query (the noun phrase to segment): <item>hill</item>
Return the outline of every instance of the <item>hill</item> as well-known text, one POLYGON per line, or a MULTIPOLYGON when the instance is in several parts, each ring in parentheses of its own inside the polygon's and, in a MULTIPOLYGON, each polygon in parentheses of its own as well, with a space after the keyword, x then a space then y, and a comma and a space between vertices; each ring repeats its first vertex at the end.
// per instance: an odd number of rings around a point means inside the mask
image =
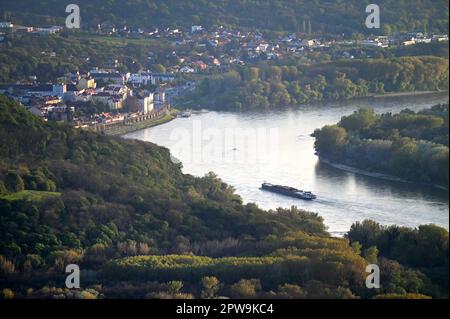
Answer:
MULTIPOLYGON (((80 5, 83 22, 93 26, 102 22, 109 22, 117 24, 126 24, 137 27, 179 26, 184 27, 201 24, 208 27, 221 25, 270 31, 283 31, 294 32, 308 30, 310 21, 312 31, 333 34, 373 33, 378 30, 368 30, 364 25, 366 17, 365 8, 367 2, 356 0, 337 1, 271 0, 256 0, 186 1, 170 0, 120 1, 85 0, 76 2, 80 5)), ((422 30, 433 32, 448 32, 448 1, 442 0, 435 1, 425 0, 403 1, 381 0, 376 3, 380 6, 384 27, 383 32, 422 30)), ((65 8, 71 1, 48 0, 42 1, 24 0, 20 1, 4 0, 1 7, 3 13, 21 23, 29 23, 62 24, 66 16, 65 8)))
MULTIPOLYGON (((448 261, 448 231, 431 225, 418 234, 436 249, 426 255, 434 258, 428 265, 419 264, 407 255, 398 256, 388 250, 380 243, 380 257, 375 246, 379 240, 358 242, 358 233, 364 239, 369 237, 371 228, 356 228, 349 239, 329 237, 321 217, 295 208, 264 211, 252 204, 243 205, 239 196, 212 173, 200 178, 183 174, 179 165, 171 162, 169 151, 153 144, 99 135, 62 125, 45 122, 27 112, 23 107, 0 96, 0 242, 0 289, 4 298, 181 298, 224 296, 238 298, 264 297, 273 298, 368 298, 385 294, 440 297, 448 295, 448 288, 444 283, 449 273, 441 270, 448 261), (370 262, 379 262, 388 285, 377 291, 365 289, 365 267, 370 262), (65 265, 77 263, 82 271, 82 289, 74 290, 65 288, 65 265)), ((416 230, 403 229, 404 236, 415 236, 416 230)), ((410 254, 422 252, 411 247, 410 254)), ((402 244, 403 237, 397 240, 398 245, 402 244)))

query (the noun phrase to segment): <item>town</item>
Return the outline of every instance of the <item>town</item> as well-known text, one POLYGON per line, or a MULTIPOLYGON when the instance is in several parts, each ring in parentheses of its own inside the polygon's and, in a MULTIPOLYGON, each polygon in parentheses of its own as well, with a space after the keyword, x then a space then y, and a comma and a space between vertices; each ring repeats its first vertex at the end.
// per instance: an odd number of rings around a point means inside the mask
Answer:
MULTIPOLYGON (((148 52, 146 69, 140 69, 135 72, 124 71, 119 58, 109 59, 85 72, 74 70, 44 83, 35 75, 31 74, 12 83, 0 84, 0 93, 5 95, 23 104, 29 111, 50 121, 71 122, 75 127, 102 130, 117 124, 123 125, 134 121, 159 119, 170 113, 170 108, 174 98, 194 89, 199 79, 205 76, 226 71, 235 65, 251 65, 266 61, 268 63, 294 58, 307 63, 330 60, 372 58, 384 50, 448 42, 448 35, 413 32, 388 36, 375 36, 365 37, 360 34, 333 36, 313 36, 311 21, 304 21, 302 32, 287 34, 280 36, 265 36, 257 31, 246 31, 230 29, 220 26, 207 29, 200 25, 192 25, 188 31, 179 28, 163 27, 150 30, 108 23, 82 26, 86 31, 80 32, 85 36, 97 36, 102 38, 159 41, 167 44, 164 58, 165 64, 158 63, 162 58, 153 52, 148 52)), ((61 26, 38 27, 16 25, 10 22, 0 22, 0 44, 13 43, 16 37, 57 37, 67 31, 61 26)), ((56 52, 45 51, 40 54, 48 59, 56 58, 56 52)), ((90 57, 85 58, 88 62, 90 57)))

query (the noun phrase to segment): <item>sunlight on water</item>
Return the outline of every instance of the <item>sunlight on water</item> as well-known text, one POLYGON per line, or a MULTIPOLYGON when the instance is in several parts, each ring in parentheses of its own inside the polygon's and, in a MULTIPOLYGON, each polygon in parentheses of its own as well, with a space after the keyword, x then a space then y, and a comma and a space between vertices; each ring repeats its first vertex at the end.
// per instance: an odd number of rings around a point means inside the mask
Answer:
POLYGON ((416 111, 448 100, 446 93, 429 96, 373 99, 305 106, 295 111, 291 110, 263 113, 202 112, 189 118, 178 119, 163 125, 129 134, 125 137, 153 142, 170 149, 173 155, 183 163, 183 172, 200 176, 212 171, 226 182, 234 186, 245 202, 254 202, 266 209, 295 206, 318 213, 323 217, 332 234, 341 235, 347 231, 353 222, 365 219, 372 219, 384 224, 395 224, 414 227, 423 224, 434 223, 448 229, 449 220, 448 192, 423 186, 381 180, 341 171, 320 162, 314 154, 314 140, 310 135, 317 128, 338 122, 341 116, 350 114, 359 107, 372 107, 378 112, 397 112, 406 107, 416 111), (309 202, 261 191, 259 187, 263 181, 291 186, 314 192, 319 197, 315 201, 309 202))

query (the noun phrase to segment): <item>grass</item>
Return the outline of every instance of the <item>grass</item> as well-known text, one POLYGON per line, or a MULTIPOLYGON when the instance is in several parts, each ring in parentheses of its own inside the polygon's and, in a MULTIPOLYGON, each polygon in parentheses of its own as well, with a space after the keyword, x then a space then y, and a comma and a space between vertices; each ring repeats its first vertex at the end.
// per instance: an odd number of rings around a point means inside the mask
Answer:
POLYGON ((35 191, 31 190, 25 190, 20 192, 9 194, 4 195, 0 195, 0 200, 15 201, 20 200, 37 201, 41 201, 50 198, 58 197, 61 196, 61 193, 57 192, 35 191))

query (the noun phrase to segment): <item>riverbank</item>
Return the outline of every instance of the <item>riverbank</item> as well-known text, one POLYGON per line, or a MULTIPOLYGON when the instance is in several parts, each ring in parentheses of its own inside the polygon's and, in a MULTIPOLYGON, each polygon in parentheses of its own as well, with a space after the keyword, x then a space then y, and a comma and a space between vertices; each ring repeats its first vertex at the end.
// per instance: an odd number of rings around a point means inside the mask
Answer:
MULTIPOLYGON (((365 100, 378 100, 392 98, 396 98, 419 97, 429 95, 434 95, 447 94, 448 96, 449 90, 440 90, 438 91, 420 91, 398 92, 388 92, 380 94, 370 94, 363 96, 357 96, 349 98, 337 99, 322 99, 314 101, 309 101, 304 103, 296 104, 292 104, 281 107, 284 109, 292 109, 299 108, 303 106, 324 105, 322 104, 329 103, 339 102, 341 103, 358 101, 365 100)), ((256 109, 243 109, 217 108, 211 107, 207 102, 195 100, 189 100, 178 104, 184 109, 190 109, 199 110, 203 109, 217 111, 246 112, 244 111, 254 112, 256 109)), ((270 109, 258 110, 262 112, 269 110, 281 109, 279 108, 268 108, 270 109)))
POLYGON ((446 93, 448 94, 449 90, 446 90, 442 91, 420 91, 400 92, 391 92, 380 94, 376 94, 368 97, 377 98, 396 97, 409 97, 414 96, 429 95, 433 94, 446 93))
POLYGON ((105 131, 105 135, 116 136, 124 135, 133 132, 148 128, 149 128, 164 124, 169 122, 176 118, 177 111, 172 111, 169 113, 162 117, 154 119, 150 119, 145 121, 138 122, 120 126, 115 127, 112 129, 105 131))
POLYGON ((328 165, 340 170, 352 173, 366 176, 385 180, 404 183, 416 184, 426 186, 430 186, 439 189, 448 191, 448 187, 441 185, 432 184, 428 183, 422 183, 409 180, 391 175, 382 173, 373 172, 346 165, 344 164, 336 163, 319 156, 320 162, 328 165))

